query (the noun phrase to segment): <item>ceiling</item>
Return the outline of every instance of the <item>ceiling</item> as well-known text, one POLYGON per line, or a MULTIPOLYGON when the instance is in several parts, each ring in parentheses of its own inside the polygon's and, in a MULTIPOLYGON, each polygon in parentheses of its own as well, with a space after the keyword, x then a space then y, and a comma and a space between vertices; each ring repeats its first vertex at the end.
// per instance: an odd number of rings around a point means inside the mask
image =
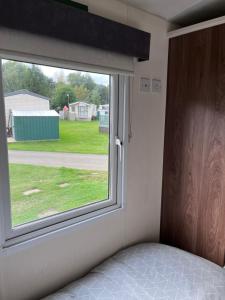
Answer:
POLYGON ((192 25, 192 24, 207 20, 225 15, 225 0, 121 0, 124 2, 133 6, 149 12, 162 17, 167 20, 182 26, 192 25))

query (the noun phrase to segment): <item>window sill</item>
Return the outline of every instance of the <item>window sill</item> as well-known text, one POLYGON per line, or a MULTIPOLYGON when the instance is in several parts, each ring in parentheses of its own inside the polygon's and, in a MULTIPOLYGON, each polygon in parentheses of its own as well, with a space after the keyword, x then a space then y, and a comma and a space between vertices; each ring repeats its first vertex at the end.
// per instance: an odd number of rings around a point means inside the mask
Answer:
POLYGON ((32 247, 38 243, 55 238, 58 236, 63 235, 78 229, 81 225, 90 225, 102 218, 108 217, 109 214, 116 214, 120 213, 125 209, 120 205, 116 204, 106 208, 87 214, 83 216, 77 217, 71 220, 60 223, 62 224, 57 224, 53 225, 48 228, 42 229, 35 232, 31 233, 15 238, 6 241, 0 249, 0 255, 7 255, 15 251, 19 251, 27 248, 32 247))

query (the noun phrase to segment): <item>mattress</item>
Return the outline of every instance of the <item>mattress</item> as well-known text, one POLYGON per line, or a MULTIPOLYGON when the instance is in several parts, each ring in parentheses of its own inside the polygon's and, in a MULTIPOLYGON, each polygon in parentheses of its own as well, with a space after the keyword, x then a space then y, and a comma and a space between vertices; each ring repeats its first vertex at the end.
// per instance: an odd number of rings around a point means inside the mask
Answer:
POLYGON ((119 252, 94 269, 85 277, 71 284, 54 294, 43 299, 48 300, 69 300, 73 299, 86 300, 140 300, 210 300, 225 300, 225 270, 222 268, 206 260, 181 250, 171 247, 159 244, 146 243, 137 245, 119 252))

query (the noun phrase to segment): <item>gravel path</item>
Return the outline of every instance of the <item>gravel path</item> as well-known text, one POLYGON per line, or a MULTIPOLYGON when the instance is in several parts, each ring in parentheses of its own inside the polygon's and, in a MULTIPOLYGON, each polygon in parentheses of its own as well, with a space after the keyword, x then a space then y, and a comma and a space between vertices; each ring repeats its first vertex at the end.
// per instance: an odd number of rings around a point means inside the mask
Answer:
POLYGON ((86 170, 107 171, 108 169, 108 155, 94 155, 80 154, 68 153, 46 152, 20 151, 9 150, 9 163, 25 164, 42 166, 57 167, 64 167, 78 169, 86 170))

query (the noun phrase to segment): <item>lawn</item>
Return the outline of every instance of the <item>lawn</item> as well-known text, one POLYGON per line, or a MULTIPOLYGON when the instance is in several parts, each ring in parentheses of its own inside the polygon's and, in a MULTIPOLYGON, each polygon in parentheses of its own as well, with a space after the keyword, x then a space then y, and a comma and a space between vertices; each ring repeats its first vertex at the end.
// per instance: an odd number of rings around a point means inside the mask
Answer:
POLYGON ((35 220, 54 214, 80 207, 88 204, 107 199, 108 197, 108 181, 107 172, 93 171, 88 171, 64 168, 59 168, 43 167, 26 165, 10 164, 10 177, 11 189, 13 226, 14 226, 35 220), (41 190, 40 192, 25 196, 24 192, 30 191, 35 189, 41 190))
POLYGON ((12 150, 38 151, 57 152, 77 153, 84 154, 108 154, 108 146, 109 142, 108 138, 108 134, 99 133, 99 122, 97 121, 88 122, 76 121, 64 121, 60 120, 60 141, 27 142, 18 142, 9 144, 9 149, 12 150))

